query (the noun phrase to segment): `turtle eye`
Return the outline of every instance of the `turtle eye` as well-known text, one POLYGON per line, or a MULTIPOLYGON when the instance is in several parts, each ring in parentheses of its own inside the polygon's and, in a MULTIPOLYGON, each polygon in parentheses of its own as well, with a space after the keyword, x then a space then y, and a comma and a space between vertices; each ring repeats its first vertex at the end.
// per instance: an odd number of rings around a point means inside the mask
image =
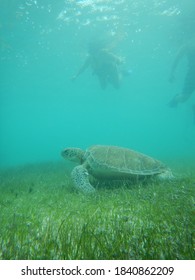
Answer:
POLYGON ((61 154, 63 156, 67 156, 68 154, 66 149, 62 151, 61 154))
POLYGON ((73 156, 70 150, 66 149, 64 149, 61 153, 62 157, 69 158, 71 158, 73 156))

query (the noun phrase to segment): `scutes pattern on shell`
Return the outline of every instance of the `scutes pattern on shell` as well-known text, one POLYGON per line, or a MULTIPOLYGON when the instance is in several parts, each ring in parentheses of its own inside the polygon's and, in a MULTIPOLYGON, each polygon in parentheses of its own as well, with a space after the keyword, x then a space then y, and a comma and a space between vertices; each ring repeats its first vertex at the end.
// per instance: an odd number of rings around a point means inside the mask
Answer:
POLYGON ((125 148, 114 146, 100 146, 96 145, 91 147, 86 151, 85 156, 85 160, 87 167, 96 172, 96 173, 104 171, 106 173, 114 172, 123 174, 142 175, 153 175, 161 173, 165 171, 166 167, 164 164, 157 160, 138 152, 125 148))

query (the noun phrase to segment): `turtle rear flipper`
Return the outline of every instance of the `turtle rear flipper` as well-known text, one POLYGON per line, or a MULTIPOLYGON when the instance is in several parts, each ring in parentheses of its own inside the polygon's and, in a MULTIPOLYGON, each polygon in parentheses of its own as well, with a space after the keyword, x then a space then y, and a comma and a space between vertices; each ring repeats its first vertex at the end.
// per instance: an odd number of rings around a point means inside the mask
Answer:
POLYGON ((89 175, 87 169, 85 168, 81 165, 77 166, 76 166, 71 173, 71 174, 75 187, 79 190, 85 193, 91 193, 95 191, 95 190, 91 184, 90 185, 89 179, 89 175))

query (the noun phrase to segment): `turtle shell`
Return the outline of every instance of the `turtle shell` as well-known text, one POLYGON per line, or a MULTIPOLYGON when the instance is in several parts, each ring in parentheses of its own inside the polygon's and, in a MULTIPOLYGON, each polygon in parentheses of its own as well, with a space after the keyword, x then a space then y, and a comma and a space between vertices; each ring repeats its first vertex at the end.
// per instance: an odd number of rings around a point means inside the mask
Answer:
POLYGON ((105 146, 97 145, 88 148, 85 153, 84 158, 84 163, 89 173, 95 177, 106 178, 125 178, 135 176, 151 176, 159 174, 165 172, 167 169, 165 165, 159 161, 153 158, 138 152, 125 148, 114 146, 105 146))

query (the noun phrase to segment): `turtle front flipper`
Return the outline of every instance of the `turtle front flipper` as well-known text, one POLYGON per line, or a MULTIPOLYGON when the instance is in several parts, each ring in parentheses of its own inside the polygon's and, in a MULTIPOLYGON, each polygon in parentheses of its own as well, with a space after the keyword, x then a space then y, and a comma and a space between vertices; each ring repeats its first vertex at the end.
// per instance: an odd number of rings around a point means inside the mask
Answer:
POLYGON ((80 190, 85 193, 91 193, 95 191, 95 190, 91 184, 90 185, 89 179, 89 175, 87 169, 85 168, 81 165, 77 166, 76 166, 71 173, 71 176, 73 180, 75 187, 79 190, 80 190))

